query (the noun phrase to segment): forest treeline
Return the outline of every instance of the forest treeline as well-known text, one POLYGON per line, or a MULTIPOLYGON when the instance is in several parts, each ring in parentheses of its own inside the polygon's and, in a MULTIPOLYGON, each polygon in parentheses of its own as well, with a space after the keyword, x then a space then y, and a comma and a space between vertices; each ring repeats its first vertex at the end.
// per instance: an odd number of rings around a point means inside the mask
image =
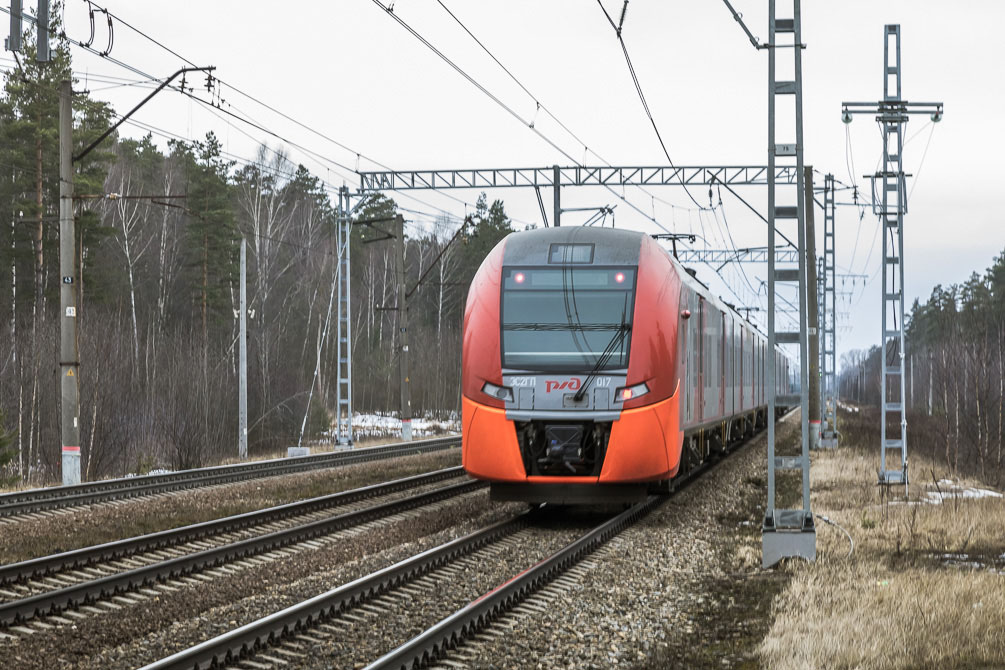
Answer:
MULTIPOLYGON (((975 272, 965 282, 947 287, 936 286, 926 302, 914 301, 907 321, 904 362, 908 416, 908 451, 922 449, 952 469, 973 472, 1000 483, 1005 479, 1003 468, 1003 413, 1005 378, 1005 250, 982 275, 975 272)), ((840 383, 840 397, 879 407, 881 348, 877 346, 867 351, 852 351, 843 356, 840 383)), ((897 402, 897 395, 888 395, 888 401, 897 402)), ((899 355, 894 351, 888 351, 888 356, 899 355)))
MULTIPOLYGON (((161 466, 186 469, 237 454, 239 242, 246 239, 248 252, 249 449, 252 456, 295 445, 306 415, 309 437, 322 437, 334 417, 337 374, 334 317, 327 319, 337 268, 336 212, 328 185, 301 165, 291 162, 282 147, 261 146, 254 160, 234 159, 211 133, 199 141, 172 140, 159 147, 149 135, 137 141, 113 135, 74 167, 80 384, 82 474, 85 480, 161 466)), ((42 484, 59 476, 58 85, 72 70, 65 42, 48 65, 36 65, 29 46, 22 71, 6 72, 0 107, 0 351, 0 478, 42 484)), ((512 229, 501 201, 488 203, 483 193, 460 234, 448 244, 462 222, 445 217, 422 224, 405 219, 406 262, 413 413, 447 413, 459 409, 460 330, 467 285, 486 253, 512 229)), ((383 234, 360 224, 351 233, 354 405, 361 411, 398 410, 397 312, 384 308, 395 305, 394 240, 366 242, 383 234)), ((73 94, 75 154, 113 123, 116 111, 84 94, 73 94)), ((399 210, 393 200, 377 193, 353 213, 361 221, 392 218, 399 210)), ((374 224, 392 233, 392 223, 374 224)))

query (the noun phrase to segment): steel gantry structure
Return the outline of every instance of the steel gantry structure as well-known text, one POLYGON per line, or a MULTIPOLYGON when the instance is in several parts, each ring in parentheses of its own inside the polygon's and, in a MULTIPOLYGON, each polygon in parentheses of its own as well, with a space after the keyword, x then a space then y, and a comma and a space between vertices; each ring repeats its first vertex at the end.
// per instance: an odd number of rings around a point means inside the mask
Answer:
MULTIPOLYGON (((760 165, 747 166, 589 166, 426 170, 360 172, 360 192, 428 189, 432 190, 466 188, 482 189, 516 187, 590 186, 692 186, 721 184, 726 185, 767 185, 769 180, 768 167, 760 165)), ((773 176, 775 183, 796 184, 797 176, 792 166, 776 166, 773 176)))
POLYGON ((846 102, 842 104, 842 120, 848 124, 857 113, 874 115, 881 128, 883 141, 881 170, 871 175, 873 210, 880 219, 883 234, 881 346, 881 461, 878 479, 881 485, 903 485, 908 494, 908 473, 906 405, 904 362, 904 325, 905 311, 903 222, 907 209, 906 175, 903 169, 904 126, 912 114, 928 114, 934 123, 942 119, 943 102, 908 102, 902 98, 901 73, 901 33, 899 24, 886 24, 884 30, 883 99, 877 102, 846 102), (900 462, 891 466, 893 458, 900 462))
MULTIPOLYGON (((682 263, 704 263, 721 267, 732 262, 757 263, 766 263, 768 251, 767 247, 755 247, 751 248, 721 249, 693 249, 681 250, 677 252, 678 260, 682 263)), ((798 263, 798 249, 791 248, 779 248, 775 250, 775 263, 798 263)))

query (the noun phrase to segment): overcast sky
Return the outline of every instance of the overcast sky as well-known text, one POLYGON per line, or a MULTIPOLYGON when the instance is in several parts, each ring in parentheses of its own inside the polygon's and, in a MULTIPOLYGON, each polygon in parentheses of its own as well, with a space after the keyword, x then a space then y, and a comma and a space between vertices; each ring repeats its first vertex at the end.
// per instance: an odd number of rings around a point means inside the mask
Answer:
MULTIPOLYGON (((104 0, 112 12, 194 63, 215 66, 220 79, 352 149, 341 148, 224 86, 221 106, 321 155, 322 159, 289 146, 289 155, 333 186, 358 184, 352 170, 380 169, 371 160, 399 169, 525 167, 573 163, 459 75, 371 0, 297 2, 104 0)), ((902 25, 903 93, 906 100, 945 101, 945 119, 934 127, 922 116, 908 123, 904 170, 914 174, 905 238, 908 302, 928 296, 935 285, 963 281, 973 269, 982 271, 1005 246, 996 160, 1003 155, 1005 2, 966 0, 803 2, 805 161, 847 183, 869 184, 862 175, 875 171, 882 143, 874 120, 861 115, 847 128, 840 120, 841 101, 877 101, 882 93, 883 24, 902 25)), ((442 0, 534 96, 529 96, 494 63, 435 0, 396 0, 394 12, 508 106, 581 164, 662 165, 667 163, 641 105, 613 31, 595 0, 442 0), (590 150, 535 106, 541 103, 590 150)), ((754 50, 721 1, 633 0, 628 6, 623 35, 656 122, 676 165, 765 165, 767 53, 754 50)), ((839 298, 839 352, 878 344, 881 242, 876 216, 843 206, 836 217, 838 270, 876 277, 865 288, 857 281, 850 303, 839 298)), ((664 188, 624 191, 627 199, 671 229, 701 233, 714 248, 728 244, 723 215, 737 247, 765 245, 765 224, 724 190, 722 210, 700 213, 680 187, 664 188)), ((213 129, 231 154, 252 160, 260 141, 279 148, 279 140, 167 90, 136 114, 136 120, 175 135, 196 139, 213 129)), ((75 68, 92 93, 125 112, 147 92, 136 86, 109 87, 107 75, 137 80, 139 75, 74 47, 75 68)), ((167 76, 185 63, 117 22, 111 56, 157 78, 167 76)), ((655 233, 659 229, 607 190, 563 189, 565 207, 616 205, 615 225, 655 233)), ((729 301, 753 304, 764 266, 724 269, 725 285, 705 266, 698 274, 729 301)), ((502 198, 518 228, 541 220, 532 189, 490 191, 489 199, 502 198)), ((435 214, 438 208, 463 217, 465 205, 440 193, 415 193, 424 203, 395 195, 402 206, 435 214)), ((733 0, 755 35, 767 39, 767 3, 763 0, 733 0)), ((85 42, 90 32, 86 2, 67 0, 67 33, 85 42)), ((764 211, 764 187, 746 187, 740 194, 764 211)), ((104 50, 109 35, 99 14, 93 46, 104 50)), ((604 5, 617 21, 621 0, 604 0, 604 5)), ((473 203, 478 193, 455 191, 449 195, 473 203)), ((699 186, 690 191, 705 206, 709 194, 699 186)), ((123 135, 142 136, 141 127, 123 126, 123 135)), ((589 215, 569 213, 562 221, 568 225, 589 215)), ((408 213, 419 224, 433 219, 408 213)), ((204 79, 189 77, 198 92, 204 79)))

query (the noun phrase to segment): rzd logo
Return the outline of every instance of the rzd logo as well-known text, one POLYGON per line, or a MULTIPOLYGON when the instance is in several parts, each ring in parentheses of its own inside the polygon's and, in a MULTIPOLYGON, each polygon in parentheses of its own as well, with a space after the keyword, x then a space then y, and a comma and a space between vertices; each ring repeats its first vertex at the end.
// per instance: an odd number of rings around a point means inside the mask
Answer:
POLYGON ((554 390, 564 390, 566 389, 574 391, 578 390, 581 385, 581 380, 578 378, 572 378, 569 380, 560 382, 556 380, 546 380, 546 393, 550 393, 554 390))

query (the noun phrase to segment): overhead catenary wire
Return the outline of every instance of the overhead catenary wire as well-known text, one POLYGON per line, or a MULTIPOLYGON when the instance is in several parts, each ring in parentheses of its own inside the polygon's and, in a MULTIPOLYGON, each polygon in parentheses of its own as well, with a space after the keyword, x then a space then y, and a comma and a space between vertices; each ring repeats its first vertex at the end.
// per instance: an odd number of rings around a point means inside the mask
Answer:
MULTIPOLYGON (((338 147, 385 169, 392 169, 324 133, 313 128, 250 94, 215 76, 213 80, 261 106, 338 147)), ((204 106, 210 106, 236 119, 274 136, 281 141, 321 160, 329 162, 351 173, 355 173, 358 169, 352 168, 340 161, 323 156, 287 139, 272 131, 263 124, 246 119, 218 105, 195 96, 191 93, 172 86, 174 90, 180 92, 197 101, 204 106)), ((108 15, 159 47, 188 64, 194 63, 169 47, 120 17, 91 2, 83 0, 100 11, 105 11, 108 15)), ((64 32, 63 37, 73 44, 137 74, 159 82, 160 80, 103 52, 95 50, 87 44, 70 38, 64 32)), ((400 191, 393 191, 416 202, 443 212, 448 212, 417 197, 400 191)), ((446 193, 440 193, 446 198, 468 207, 474 204, 446 193)), ((340 174, 348 182, 358 186, 357 181, 340 174)), ((225 103, 229 106, 233 107, 232 103, 225 103)))
MULTIPOLYGON (((604 6, 601 0, 597 0, 598 4, 615 32, 627 64, 632 80, 645 112, 650 122, 669 165, 676 170, 675 166, 649 107, 622 35, 622 28, 625 16, 628 0, 625 1, 619 25, 616 25, 604 6)), ((698 208, 703 207, 693 196, 678 171, 678 178, 687 195, 698 208)))
MULTIPOLYGON (((544 112, 552 119, 573 139, 587 152, 591 153, 609 167, 613 166, 610 162, 594 150, 559 118, 507 67, 495 55, 454 12, 449 9, 443 0, 435 0, 444 10, 509 77, 535 103, 536 109, 544 112)), ((673 207, 679 206, 655 195, 639 185, 638 188, 655 202, 657 200, 666 205, 673 207)), ((655 210, 649 218, 655 219, 655 210)), ((582 166, 585 161, 584 155, 584 162, 575 161, 582 166)), ((608 186, 608 190, 613 190, 608 186)))
MULTIPOLYGON (((577 165, 582 165, 579 161, 536 127, 533 119, 528 120, 509 105, 503 101, 434 45, 397 14, 393 10, 392 6, 386 6, 379 0, 371 0, 381 9, 442 60, 476 88, 499 106, 512 117, 533 132, 555 150, 567 159, 577 165)), ((635 211, 652 222, 666 232, 671 232, 663 224, 609 186, 605 187, 635 211)))

